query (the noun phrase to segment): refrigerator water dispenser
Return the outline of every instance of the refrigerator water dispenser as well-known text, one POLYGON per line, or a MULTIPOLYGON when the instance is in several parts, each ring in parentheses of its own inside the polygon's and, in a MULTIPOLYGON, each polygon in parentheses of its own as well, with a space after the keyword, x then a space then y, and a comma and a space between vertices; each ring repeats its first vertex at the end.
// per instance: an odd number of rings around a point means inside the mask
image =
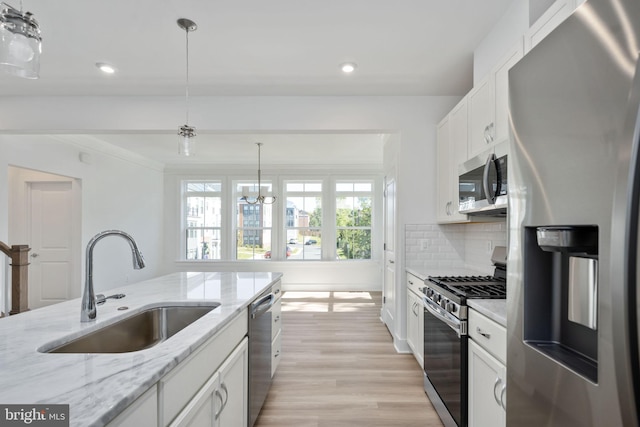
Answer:
POLYGON ((524 294, 524 342, 568 368, 592 381, 597 383, 597 357, 598 351, 597 332, 598 280, 598 226, 581 225, 577 226, 525 227, 524 294))

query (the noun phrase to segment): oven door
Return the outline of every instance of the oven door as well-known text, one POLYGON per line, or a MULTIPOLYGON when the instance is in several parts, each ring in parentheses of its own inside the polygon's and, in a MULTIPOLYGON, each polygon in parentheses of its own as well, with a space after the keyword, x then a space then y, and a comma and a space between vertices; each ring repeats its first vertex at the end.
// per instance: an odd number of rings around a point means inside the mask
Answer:
POLYGON ((467 361, 468 339, 466 331, 466 321, 461 321, 441 308, 428 298, 423 298, 424 316, 424 370, 426 375, 425 384, 425 390, 446 427, 452 426, 467 427, 467 361))

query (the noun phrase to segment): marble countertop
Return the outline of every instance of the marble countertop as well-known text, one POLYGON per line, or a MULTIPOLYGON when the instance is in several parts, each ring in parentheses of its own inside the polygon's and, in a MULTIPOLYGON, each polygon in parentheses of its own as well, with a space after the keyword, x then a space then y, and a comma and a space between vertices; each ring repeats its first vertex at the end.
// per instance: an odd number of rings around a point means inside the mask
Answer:
POLYGON ((468 306, 505 327, 507 327, 507 306, 506 299, 471 299, 467 301, 468 306))
POLYGON ((281 277, 281 273, 253 272, 184 272, 171 274, 109 291, 109 295, 122 292, 127 295, 121 299, 110 299, 98 307, 96 322, 80 323, 80 299, 75 299, 6 318, 0 319, 0 404, 70 404, 70 426, 102 426, 111 420, 138 397, 248 306, 256 296, 281 277), (198 305, 218 301, 221 305, 167 340, 151 348, 131 353, 111 354, 48 354, 37 351, 42 347, 52 348, 57 344, 85 334, 152 306, 166 302, 187 302, 198 305), (119 311, 124 305, 129 309, 119 311))

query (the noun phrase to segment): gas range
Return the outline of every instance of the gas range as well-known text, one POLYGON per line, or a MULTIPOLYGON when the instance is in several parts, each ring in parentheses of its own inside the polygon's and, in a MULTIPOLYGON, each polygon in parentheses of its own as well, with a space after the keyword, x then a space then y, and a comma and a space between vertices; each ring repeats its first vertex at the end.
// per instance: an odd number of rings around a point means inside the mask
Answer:
POLYGON ((493 276, 429 276, 423 291, 428 299, 435 303, 442 310, 450 313, 460 320, 467 320, 467 299, 502 299, 506 298, 506 247, 496 247, 491 258, 495 268, 493 276))

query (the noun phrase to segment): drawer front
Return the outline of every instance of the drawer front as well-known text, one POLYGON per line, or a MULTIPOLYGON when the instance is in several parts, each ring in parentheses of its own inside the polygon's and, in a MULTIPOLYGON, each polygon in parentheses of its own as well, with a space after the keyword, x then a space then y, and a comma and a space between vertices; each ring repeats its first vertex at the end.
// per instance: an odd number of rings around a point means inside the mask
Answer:
POLYGON ((274 339, 281 329, 282 319, 282 312, 281 301, 279 298, 273 305, 271 309, 272 313, 272 339, 274 339))
POLYGON ((271 376, 273 377, 278 366, 279 362, 281 358, 281 334, 280 330, 274 339, 273 338, 272 345, 272 349, 271 372, 271 376))
POLYGON ((423 294, 422 290, 425 286, 424 281, 412 274, 407 272, 407 278, 406 280, 407 288, 415 293, 419 296, 422 296, 423 294))
POLYGON ((279 279, 275 284, 272 285, 272 291, 274 294, 276 299, 279 299, 282 295, 282 283, 279 279))
POLYGON ((506 345, 507 341, 506 332, 506 328, 492 320, 472 309, 469 309, 469 316, 468 320, 469 328, 469 337, 503 363, 506 363, 506 345))

